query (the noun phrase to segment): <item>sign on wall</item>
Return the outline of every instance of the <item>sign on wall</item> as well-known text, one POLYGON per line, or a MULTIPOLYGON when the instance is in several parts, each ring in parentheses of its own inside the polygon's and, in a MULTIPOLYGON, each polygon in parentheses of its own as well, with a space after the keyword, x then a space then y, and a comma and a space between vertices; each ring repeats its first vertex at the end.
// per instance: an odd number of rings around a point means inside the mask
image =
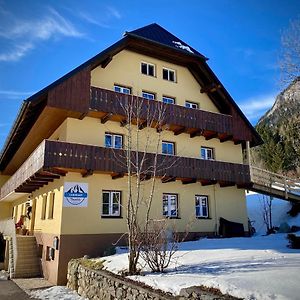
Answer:
POLYGON ((64 193, 63 206, 66 207, 87 207, 88 205, 88 183, 72 182, 65 182, 64 187, 64 193))

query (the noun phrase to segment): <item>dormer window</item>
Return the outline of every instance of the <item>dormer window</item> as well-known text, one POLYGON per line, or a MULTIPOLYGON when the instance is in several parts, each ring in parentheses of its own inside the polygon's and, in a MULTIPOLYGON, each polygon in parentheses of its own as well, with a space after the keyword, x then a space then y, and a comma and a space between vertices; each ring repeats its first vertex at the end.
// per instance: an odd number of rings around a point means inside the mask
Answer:
POLYGON ((163 68, 163 79, 173 82, 176 82, 176 73, 175 71, 171 69, 163 68))
POLYGON ((141 73, 149 76, 153 76, 154 78, 155 74, 155 65, 149 63, 143 62, 141 64, 141 73))

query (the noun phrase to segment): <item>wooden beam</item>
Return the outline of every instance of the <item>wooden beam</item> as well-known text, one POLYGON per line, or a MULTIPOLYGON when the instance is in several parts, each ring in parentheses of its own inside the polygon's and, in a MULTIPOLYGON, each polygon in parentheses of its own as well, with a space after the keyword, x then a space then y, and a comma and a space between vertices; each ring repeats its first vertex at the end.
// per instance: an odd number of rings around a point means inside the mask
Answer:
POLYGON ((202 136, 200 135, 204 132, 202 130, 198 130, 196 131, 195 131, 191 133, 190 134, 190 138, 193 138, 197 136, 202 136))
POLYGON ((172 176, 166 176, 161 178, 161 182, 164 183, 172 182, 176 181, 176 177, 172 176))
POLYGON ((182 181, 182 184, 190 184, 198 182, 197 181, 197 179, 195 178, 187 178, 189 179, 184 179, 180 180, 182 181))
POLYGON ((186 128, 187 127, 182 127, 179 129, 174 131, 174 135, 178 135, 184 132, 185 132, 186 128))
POLYGON ((127 119, 126 118, 120 121, 120 125, 121 127, 125 127, 128 123, 127 119))
POLYGON ((60 177, 60 175, 53 175, 36 173, 35 175, 32 175, 36 178, 44 180, 50 180, 59 179, 60 177))
POLYGON ((112 113, 108 113, 103 117, 101 119, 101 123, 104 124, 109 120, 110 120, 113 115, 112 113))
POLYGON ((79 116, 79 120, 82 120, 87 116, 88 112, 84 112, 86 113, 83 113, 79 116))
POLYGON ((113 173, 112 175, 111 173, 111 178, 114 179, 116 179, 124 177, 124 173, 113 173))
POLYGON ((101 66, 103 68, 105 68, 112 60, 113 56, 109 55, 111 56, 108 56, 108 57, 103 60, 105 61, 102 61, 101 66))
POLYGON ((141 174, 140 176, 140 180, 143 181, 145 181, 151 179, 151 175, 149 174, 141 174))
POLYGON ((93 175, 93 170, 91 169, 87 169, 81 173, 83 178, 93 175))
POLYGON ((213 133, 211 134, 207 135, 209 134, 206 135, 204 134, 206 140, 211 140, 209 139, 217 138, 218 137, 218 133, 213 133))
POLYGON ((139 130, 140 130, 144 129, 147 125, 147 121, 145 121, 141 122, 138 126, 139 130))
POLYGON ((213 185, 217 183, 217 181, 215 180, 200 180, 202 186, 204 186, 213 185))
POLYGON ((211 93, 216 91, 221 88, 221 85, 220 84, 212 83, 211 85, 205 86, 200 89, 200 92, 203 93, 211 93))
POLYGON ((227 136, 220 138, 220 142, 222 143, 233 139, 233 135, 227 135, 227 136))
POLYGON ((220 183, 219 181, 219 184, 221 188, 226 187, 235 186, 235 183, 233 182, 225 182, 221 181, 220 183))

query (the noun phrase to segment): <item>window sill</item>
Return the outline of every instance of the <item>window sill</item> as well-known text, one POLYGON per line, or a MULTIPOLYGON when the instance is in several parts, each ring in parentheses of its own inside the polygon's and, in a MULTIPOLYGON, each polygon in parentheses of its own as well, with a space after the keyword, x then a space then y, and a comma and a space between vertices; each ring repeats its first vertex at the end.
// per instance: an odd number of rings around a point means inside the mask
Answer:
POLYGON ((171 216, 165 216, 166 219, 181 219, 181 217, 179 217, 173 216, 175 217, 171 216))
POLYGON ((105 218, 110 219, 121 219, 124 217, 120 216, 115 216, 105 215, 101 215, 101 218, 107 219, 105 218))

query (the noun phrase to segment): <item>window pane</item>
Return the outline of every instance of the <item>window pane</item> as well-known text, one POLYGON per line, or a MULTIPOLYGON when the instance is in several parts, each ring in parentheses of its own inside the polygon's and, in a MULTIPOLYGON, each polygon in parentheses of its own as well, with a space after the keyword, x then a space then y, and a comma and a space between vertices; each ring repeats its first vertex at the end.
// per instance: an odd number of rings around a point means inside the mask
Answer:
POLYGON ((163 195, 163 215, 166 216, 168 215, 168 197, 167 195, 163 195))
POLYGON ((154 76, 154 66, 152 65, 148 65, 148 71, 149 71, 148 75, 153 76, 154 76))
POLYGON ((162 143, 162 152, 163 154, 167 154, 168 149, 167 148, 167 144, 166 143, 162 143))
POLYGON ((112 195, 112 200, 113 204, 119 204, 120 200, 120 193, 118 192, 113 192, 112 195))
POLYGON ((107 134, 105 136, 105 147, 110 147, 108 148, 112 147, 112 136, 107 134))
POLYGON ((109 215, 109 204, 104 204, 103 202, 102 210, 102 214, 105 215, 109 215))
POLYGON ((129 94, 131 93, 130 89, 128 88, 123 88, 122 91, 122 93, 129 94))
POLYGON ((206 159, 206 149, 205 148, 201 148, 201 159, 206 159))
POLYGON ((119 216, 120 214, 120 208, 118 204, 113 204, 112 207, 112 215, 119 216))
POLYGON ((207 149, 207 159, 213 159, 212 150, 211 149, 207 149))
POLYGON ((169 80, 168 79, 168 70, 164 69, 163 70, 163 79, 169 80))
POLYGON ((115 93, 116 92, 121 92, 121 88, 118 86, 114 86, 115 93))
POLYGON ((207 217, 208 215, 207 211, 207 207, 202 207, 202 215, 203 217, 207 217))
POLYGON ((169 154, 173 155, 174 153, 174 145, 171 143, 169 143, 168 146, 168 154, 169 154))
POLYGON ((141 70, 142 74, 147 74, 147 64, 143 63, 141 63, 141 70))
POLYGON ((200 207, 198 206, 196 206, 196 216, 198 217, 202 216, 201 215, 200 207))
POLYGON ((114 147, 118 149, 121 149, 122 147, 122 136, 120 136, 116 135, 115 138, 115 143, 114 147))
POLYGON ((109 192, 103 192, 103 203, 105 204, 109 204, 109 194, 110 196, 109 192))
POLYGON ((169 80, 174 82, 175 80, 175 72, 171 71, 169 71, 169 80))

